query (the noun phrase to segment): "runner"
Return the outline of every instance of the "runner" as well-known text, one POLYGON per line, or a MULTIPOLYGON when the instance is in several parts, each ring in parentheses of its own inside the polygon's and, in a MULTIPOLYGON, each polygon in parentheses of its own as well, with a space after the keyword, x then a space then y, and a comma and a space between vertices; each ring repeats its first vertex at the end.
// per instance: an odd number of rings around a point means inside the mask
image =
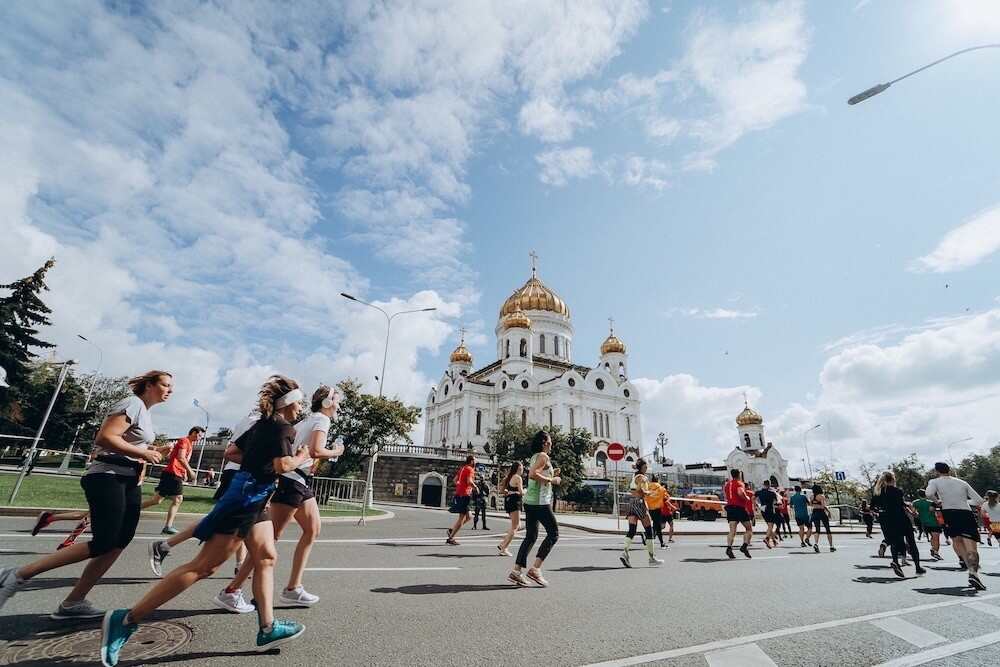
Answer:
POLYGON ((159 482, 151 499, 143 502, 142 509, 146 509, 155 505, 159 505, 164 498, 171 498, 172 502, 167 511, 165 523, 161 533, 167 535, 173 535, 178 533, 177 529, 173 527, 173 522, 183 500, 183 486, 186 479, 196 482, 196 471, 189 465, 189 459, 195 444, 204 436, 205 430, 202 426, 193 426, 186 437, 178 438, 171 450, 168 458, 168 462, 160 474, 159 482))
POLYGON ((255 565, 253 586, 259 621, 256 647, 258 651, 268 650, 299 637, 305 628, 296 622, 274 619, 272 606, 274 565, 277 557, 274 540, 274 530, 267 506, 279 475, 295 470, 309 459, 308 447, 295 447, 296 433, 290 423, 298 416, 303 395, 295 381, 276 374, 268 379, 259 392, 260 419, 227 450, 227 456, 241 459, 241 471, 235 475, 226 494, 198 525, 194 535, 204 543, 195 559, 173 570, 130 609, 120 609, 106 612, 102 626, 101 647, 102 663, 107 667, 116 666, 122 648, 147 616, 202 579, 209 577, 234 553, 245 537, 255 565))
POLYGON ((779 539, 783 541, 785 537, 791 538, 791 529, 788 494, 786 489, 781 489, 779 495, 778 516, 778 533, 779 539), (781 535, 784 531, 784 536, 781 535))
MULTIPOLYGON (((299 525, 301 533, 295 549, 289 580, 279 597, 282 603, 298 606, 311 606, 319 601, 319 597, 306 591, 302 584, 302 576, 313 545, 320 534, 321 522, 318 505, 311 487, 312 471, 322 461, 339 457, 343 452, 343 446, 338 444, 331 449, 326 448, 331 421, 336 415, 339 398, 335 389, 321 384, 312 397, 310 415, 296 424, 295 449, 306 448, 310 458, 293 471, 283 473, 278 479, 277 488, 270 502, 270 514, 274 528, 274 538, 276 542, 293 517, 299 525)), ((216 605, 237 613, 244 613, 242 585, 254 570, 252 560, 245 560, 232 581, 214 599, 216 605)))
POLYGON ((777 510, 776 512, 777 495, 770 489, 770 480, 764 480, 761 489, 757 491, 755 495, 757 502, 760 507, 762 516, 766 524, 766 533, 764 539, 764 544, 770 549, 777 545, 776 525, 778 521, 777 510))
POLYGON ((455 494, 452 501, 452 510, 458 514, 454 524, 448 530, 447 544, 456 546, 459 544, 455 538, 462 526, 471 520, 470 506, 475 473, 475 458, 472 454, 466 457, 465 463, 458 471, 454 479, 455 483, 455 494))
POLYGON ((980 516, 983 526, 983 531, 987 537, 987 545, 992 547, 992 538, 991 523, 989 515, 985 508, 985 504, 978 508, 978 512, 980 516))
POLYGON ((811 546, 811 524, 809 512, 809 499, 803 492, 801 486, 795 484, 794 489, 795 493, 790 497, 790 503, 794 512, 800 538, 801 547, 811 546))
POLYGON ((934 505, 931 501, 927 499, 925 490, 921 489, 918 492, 918 497, 913 503, 913 507, 917 513, 918 523, 927 535, 931 544, 930 553, 931 557, 935 560, 943 560, 939 553, 940 545, 940 538, 942 529, 938 521, 934 505))
POLYGON ((74 544, 19 568, 7 567, 0 568, 0 608, 16 593, 23 583, 39 574, 74 563, 89 561, 70 592, 52 615, 56 619, 100 618, 104 613, 86 600, 86 596, 114 563, 133 538, 139 520, 141 503, 141 481, 145 463, 158 463, 161 459, 160 451, 151 448, 156 434, 149 413, 150 408, 169 399, 173 388, 172 375, 164 371, 153 370, 128 380, 133 395, 116 403, 105 418, 95 440, 96 460, 80 479, 93 519, 92 540, 85 544, 74 544))
POLYGON ((899 560, 908 550, 913 560, 916 574, 921 575, 927 572, 920 566, 920 555, 914 536, 913 525, 910 518, 911 510, 907 507, 903 493, 896 486, 896 476, 890 471, 886 471, 880 477, 875 488, 876 499, 882 511, 883 519, 882 525, 891 546, 892 560, 891 568, 900 579, 905 577, 902 567, 905 563, 901 564, 899 560))
POLYGON ((724 484, 723 491, 727 521, 729 526, 727 541, 726 555, 731 559, 735 558, 732 548, 734 542, 738 523, 744 527, 744 539, 740 550, 748 560, 751 556, 749 549, 753 531, 750 514, 747 510, 747 503, 753 504, 753 497, 747 489, 741 478, 742 474, 738 469, 730 470, 731 479, 724 484))
POLYGON ((945 534, 951 538, 953 548, 960 561, 961 565, 968 569, 968 583, 979 591, 986 589, 979 575, 980 563, 978 548, 980 541, 977 517, 969 505, 978 507, 985 501, 967 482, 952 476, 950 466, 943 462, 936 462, 935 467, 938 476, 930 481, 926 489, 926 497, 940 501, 943 513, 945 534))
POLYGON ((504 509, 510 517, 510 527, 498 546, 499 555, 508 557, 513 555, 507 550, 515 535, 520 523, 520 517, 522 509, 522 501, 524 493, 522 478, 523 466, 520 461, 515 461, 510 467, 500 486, 504 501, 504 509))
POLYGON ((812 546, 816 554, 820 552, 819 539, 821 532, 821 525, 825 527, 830 550, 835 553, 836 549, 833 545, 833 539, 829 521, 830 515, 825 496, 820 485, 813 485, 812 490, 813 496, 811 501, 812 513, 811 520, 815 536, 815 540, 812 546))
POLYGON ((986 502, 982 506, 989 520, 989 530, 992 537, 997 540, 998 547, 1000 544, 1000 495, 997 491, 989 490, 986 494, 986 502))
POLYGON ((533 438, 531 446, 532 455, 529 464, 529 482, 523 501, 526 518, 526 534, 518 550, 513 570, 508 575, 507 580, 518 586, 529 585, 521 571, 527 567, 527 558, 538 536, 538 523, 542 524, 546 531, 546 536, 538 550, 532 568, 527 570, 527 577, 540 586, 547 587, 548 583, 542 575, 541 568, 544 561, 559 538, 558 524, 552 511, 552 486, 560 484, 561 480, 552 467, 549 455, 552 444, 550 436, 545 431, 538 431, 533 438))
POLYGON ((665 488, 660 484, 657 475, 651 475, 649 483, 647 487, 648 494, 645 498, 646 503, 652 522, 653 534, 658 539, 661 549, 668 549, 669 547, 664 541, 662 528, 665 521, 664 514, 664 503, 667 493, 665 488))
POLYGON ((487 501, 488 503, 489 489, 487 483, 481 476, 477 475, 473 484, 472 491, 472 504, 474 509, 473 518, 473 530, 476 529, 481 516, 483 526, 482 530, 488 530, 486 523, 487 501))
POLYGON ((673 502, 668 489, 664 486, 664 498, 663 507, 661 511, 664 519, 669 526, 668 537, 667 543, 674 543, 674 522, 675 514, 678 510, 678 507, 673 502))
POLYGON ((624 549, 620 559, 624 567, 631 568, 629 550, 637 531, 637 524, 641 521, 643 526, 645 539, 644 543, 648 554, 648 563, 652 566, 657 566, 665 562, 655 556, 655 546, 652 541, 652 521, 647 508, 646 499, 649 494, 649 483, 645 473, 648 464, 642 459, 638 459, 634 466, 636 472, 633 476, 629 488, 631 496, 627 514, 628 529, 624 544, 624 549))
POLYGON ((866 527, 866 538, 872 539, 874 520, 874 513, 868 502, 862 499, 859 511, 866 527))

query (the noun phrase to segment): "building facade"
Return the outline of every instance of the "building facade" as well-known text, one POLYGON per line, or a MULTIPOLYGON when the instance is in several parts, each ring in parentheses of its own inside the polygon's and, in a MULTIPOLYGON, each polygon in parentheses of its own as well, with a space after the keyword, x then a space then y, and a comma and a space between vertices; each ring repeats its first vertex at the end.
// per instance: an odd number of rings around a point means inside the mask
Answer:
POLYGON ((742 470, 745 480, 753 484, 753 488, 760 488, 765 478, 786 489, 790 484, 787 472, 787 462, 773 445, 765 439, 763 417, 746 404, 744 410, 737 416, 736 421, 739 441, 736 447, 726 458, 726 468, 742 470))

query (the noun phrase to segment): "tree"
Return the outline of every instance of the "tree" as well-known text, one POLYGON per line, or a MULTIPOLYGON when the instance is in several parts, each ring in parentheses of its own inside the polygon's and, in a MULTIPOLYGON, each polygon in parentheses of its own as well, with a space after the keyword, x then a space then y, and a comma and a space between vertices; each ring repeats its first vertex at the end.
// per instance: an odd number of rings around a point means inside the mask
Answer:
POLYGON ((336 462, 328 462, 321 470, 322 474, 335 477, 344 477, 360 471, 362 460, 379 451, 389 444, 402 442, 412 444, 410 433, 420 416, 421 411, 418 407, 406 405, 400 401, 361 392, 361 384, 355 380, 344 380, 337 385, 341 397, 336 418, 332 422, 328 437, 328 444, 340 438, 344 446, 344 452, 336 462))
POLYGON ((869 497, 868 488, 865 484, 852 479, 836 480, 835 475, 825 470, 815 474, 814 482, 822 487, 828 499, 836 499, 839 493, 839 504, 857 506, 861 500, 869 497))
POLYGON ((870 500, 874 494, 874 488, 881 473, 879 466, 875 463, 864 462, 860 465, 859 470, 861 478, 867 488, 866 497, 870 500))
POLYGON ((0 290, 9 290, 9 294, 0 298, 0 365, 5 369, 10 390, 0 394, 0 413, 15 422, 22 422, 19 412, 22 386, 30 371, 30 364, 37 356, 33 349, 49 349, 55 346, 38 338, 38 327, 50 325, 48 317, 51 311, 40 298, 39 293, 48 290, 44 280, 47 272, 56 262, 50 258, 45 264, 29 276, 8 284, 0 285, 0 290))
MULTIPOLYGON (((75 382, 84 387, 89 388, 93 383, 93 390, 76 442, 79 451, 85 453, 90 451, 100 426, 111 407, 132 393, 128 385, 126 376, 107 376, 94 373, 88 373, 74 378, 75 382)), ((82 396, 79 401, 78 409, 82 411, 83 401, 82 396)))
POLYGON ((987 490, 996 490, 1000 483, 1000 444, 992 448, 987 455, 973 455, 963 459, 955 474, 970 484, 980 495, 984 495, 987 490))
POLYGON ((489 438, 496 451, 498 462, 502 469, 514 461, 520 461, 527 466, 531 456, 531 442, 535 434, 540 430, 548 432, 552 441, 551 458, 553 466, 560 469, 561 483, 557 491, 558 495, 564 498, 578 489, 584 477, 583 457, 591 455, 593 451, 593 442, 589 430, 578 428, 565 433, 559 426, 543 428, 535 424, 526 424, 522 426, 518 419, 505 420, 495 429, 490 429, 489 438))
POLYGON ((929 472, 918 459, 916 453, 911 453, 910 455, 894 463, 890 467, 896 478, 896 485, 906 496, 915 498, 919 490, 926 488, 929 472))

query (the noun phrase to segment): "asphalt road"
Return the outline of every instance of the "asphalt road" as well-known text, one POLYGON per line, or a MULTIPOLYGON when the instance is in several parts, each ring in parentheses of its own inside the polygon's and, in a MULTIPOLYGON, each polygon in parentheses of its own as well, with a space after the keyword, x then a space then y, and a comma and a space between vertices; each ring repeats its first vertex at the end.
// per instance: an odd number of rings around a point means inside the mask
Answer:
MULTIPOLYGON (((491 519, 491 531, 463 531, 461 547, 447 547, 442 540, 451 515, 437 511, 396 509, 396 518, 367 524, 326 524, 309 566, 328 569, 307 572, 307 588, 323 598, 313 609, 280 609, 279 615, 302 621, 308 628, 302 639, 270 654, 250 653, 257 626, 253 615, 235 616, 216 609, 209 601, 227 579, 221 574, 200 583, 167 605, 156 617, 190 630, 191 638, 169 655, 138 664, 238 666, 359 665, 624 665, 629 664, 734 666, 757 665, 994 665, 1000 662, 1000 549, 984 549, 984 578, 991 590, 974 595, 949 550, 943 563, 928 563, 928 575, 897 580, 885 561, 873 557, 878 542, 858 536, 837 536, 838 552, 815 554, 794 542, 770 551, 758 544, 751 559, 726 560, 719 537, 683 537, 670 550, 656 552, 667 562, 659 568, 646 567, 643 550, 633 550, 633 570, 623 570, 618 560, 621 538, 565 530, 546 566, 550 588, 514 589, 504 581, 511 562, 496 555, 495 545, 503 522, 491 519)), ((86 653, 96 624, 70 625, 47 619, 81 569, 77 566, 38 577, 0 611, 0 659, 56 637, 86 653)), ((101 607, 128 607, 153 579, 146 562, 146 546, 161 524, 144 520, 137 539, 90 598, 101 607)), ((0 518, 0 563, 21 563, 54 548, 65 533, 53 531, 30 537, 31 519, 0 518)), ((292 531, 281 544, 277 579, 283 584, 296 534, 292 531)), ((83 656, 74 661, 49 657, 19 663, 31 665, 83 664, 83 656)), ((175 565, 196 551, 193 544, 176 549, 166 566, 175 565)))

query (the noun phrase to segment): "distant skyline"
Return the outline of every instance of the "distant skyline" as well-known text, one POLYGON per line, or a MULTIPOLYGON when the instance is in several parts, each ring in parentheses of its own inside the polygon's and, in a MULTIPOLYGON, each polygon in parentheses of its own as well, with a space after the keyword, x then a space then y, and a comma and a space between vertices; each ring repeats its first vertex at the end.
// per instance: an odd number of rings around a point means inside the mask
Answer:
POLYGON ((854 107, 847 98, 963 47, 1000 41, 1000 5, 991 1, 780 2, 497 2, 489 3, 173 3, 125 10, 102 3, 0 4, 0 156, 1 283, 21 277, 55 255, 47 296, 55 325, 43 335, 90 369, 97 357, 77 333, 102 346, 105 372, 127 375, 160 366, 176 373, 176 394, 153 414, 159 431, 179 432, 204 417, 190 402, 198 397, 221 426, 246 414, 265 375, 283 371, 307 386, 355 376, 376 392, 384 339, 383 316, 340 297, 344 291, 391 310, 436 307, 395 321, 384 390, 420 406, 465 328, 477 368, 495 357, 493 329, 501 302, 530 275, 529 252, 538 252, 540 276, 572 309, 575 361, 592 364, 613 316, 640 392, 647 453, 661 430, 670 436, 669 455, 680 462, 721 461, 737 441, 734 419, 746 394, 795 476, 801 473, 802 437, 809 426, 811 463, 855 470, 861 460, 884 464, 915 451, 926 462, 949 458, 948 442, 955 460, 1000 442, 1000 194, 997 49, 968 54, 921 73, 854 107))

